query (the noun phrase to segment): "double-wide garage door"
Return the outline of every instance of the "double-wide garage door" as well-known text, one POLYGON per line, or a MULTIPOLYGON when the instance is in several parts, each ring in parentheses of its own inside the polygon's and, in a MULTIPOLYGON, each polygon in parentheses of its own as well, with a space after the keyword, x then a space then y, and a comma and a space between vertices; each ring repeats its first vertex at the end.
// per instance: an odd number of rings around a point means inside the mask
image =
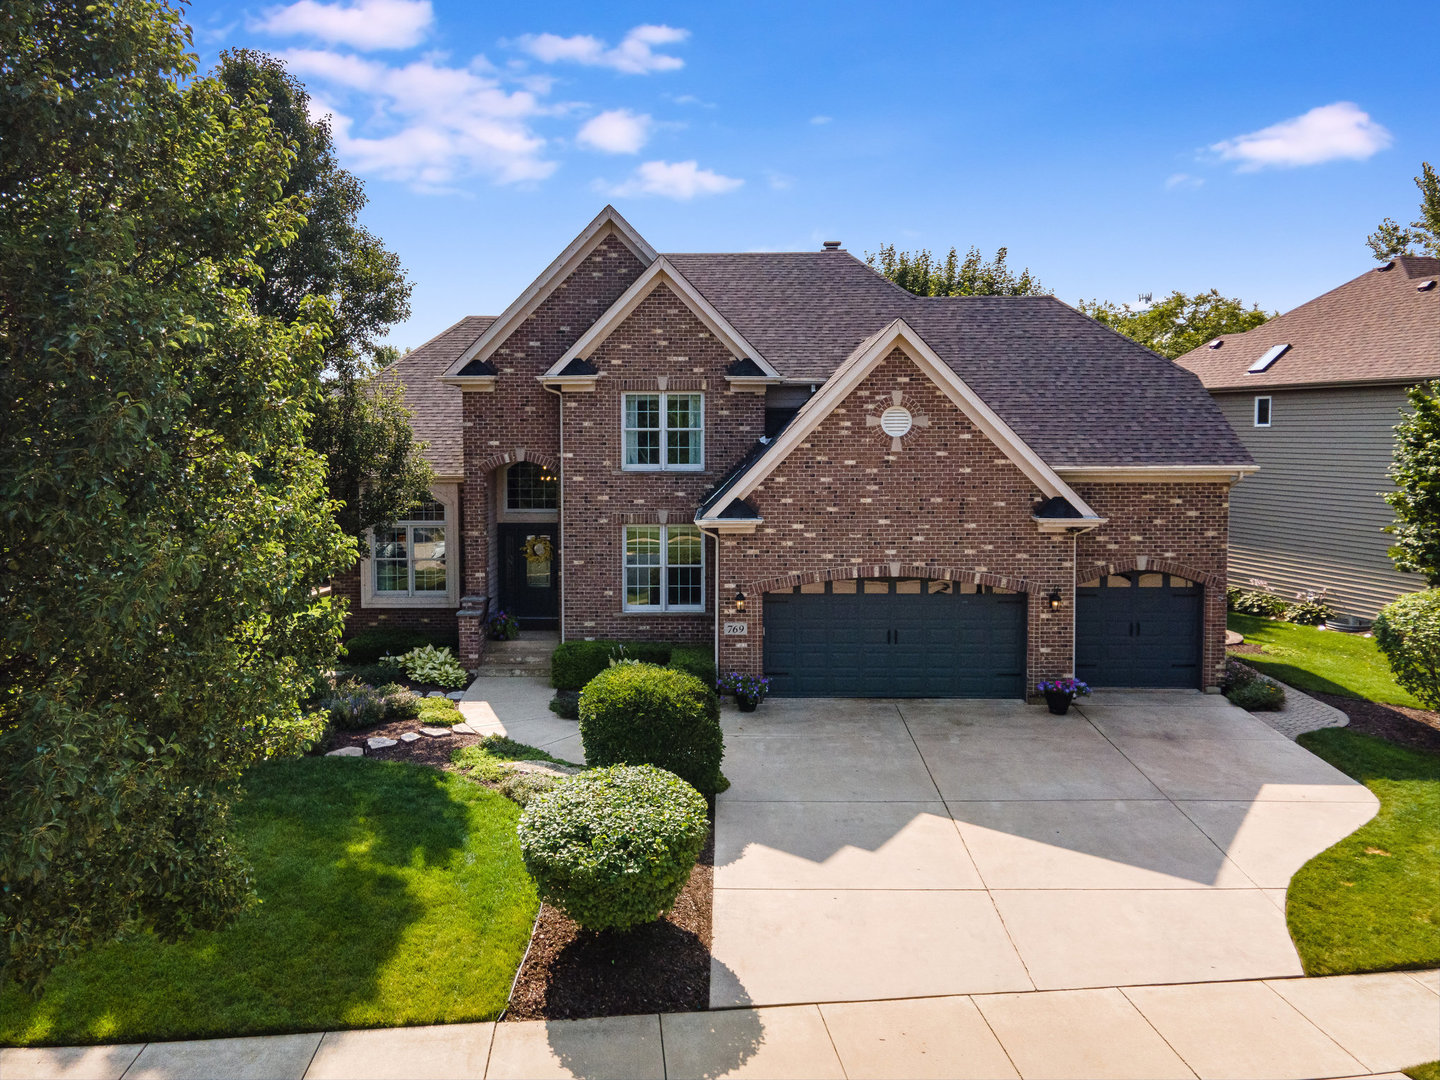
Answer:
POLYGON ((766 593, 764 600, 764 667, 775 695, 857 697, 1021 697, 1025 694, 1026 596, 993 591, 946 581, 876 579, 825 583, 823 592, 766 593))

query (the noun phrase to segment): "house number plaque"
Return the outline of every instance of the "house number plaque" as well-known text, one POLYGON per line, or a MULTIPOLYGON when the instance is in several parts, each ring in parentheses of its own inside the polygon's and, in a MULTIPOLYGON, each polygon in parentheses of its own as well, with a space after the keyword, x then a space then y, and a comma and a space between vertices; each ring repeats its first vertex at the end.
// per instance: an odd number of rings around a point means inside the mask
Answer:
POLYGON ((724 636, 748 636, 748 623, 740 621, 738 622, 725 622, 723 625, 723 632, 724 636))

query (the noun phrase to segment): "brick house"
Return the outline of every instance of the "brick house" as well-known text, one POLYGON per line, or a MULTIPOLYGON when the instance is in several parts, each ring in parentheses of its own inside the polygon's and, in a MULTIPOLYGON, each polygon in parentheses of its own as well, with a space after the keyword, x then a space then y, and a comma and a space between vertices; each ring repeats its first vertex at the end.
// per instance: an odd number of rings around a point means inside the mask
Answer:
POLYGON ((1095 685, 1214 687, 1222 670, 1229 488, 1255 465, 1197 378, 1050 297, 916 298, 831 243, 812 253, 660 255, 612 208, 606 207, 500 317, 467 317, 393 366, 438 477, 432 501, 374 542, 371 555, 336 591, 350 597, 352 625, 402 624, 455 631, 467 667, 480 663, 485 615, 504 609, 532 628, 558 628, 561 637, 713 643, 720 669, 769 674, 775 694, 1022 697, 1037 680, 1075 674, 1095 685))

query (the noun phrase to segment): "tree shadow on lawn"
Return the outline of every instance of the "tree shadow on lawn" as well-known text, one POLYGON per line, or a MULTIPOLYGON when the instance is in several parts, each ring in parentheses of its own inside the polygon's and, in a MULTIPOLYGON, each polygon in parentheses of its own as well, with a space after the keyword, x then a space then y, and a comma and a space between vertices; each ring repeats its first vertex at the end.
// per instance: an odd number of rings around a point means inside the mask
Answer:
POLYGON ((1312 691, 1352 698, 1363 698, 1363 694, 1353 688, 1333 681, 1308 669, 1295 666, 1266 654, 1238 654, 1234 657, 1271 677, 1307 693, 1312 691))
POLYGON ((96 949, 54 972, 38 1002, 9 986, 0 997, 0 1043, 64 1043, 185 1038, 491 1019, 502 1009, 537 906, 523 869, 514 832, 517 809, 506 799, 461 779, 423 768, 350 759, 311 759, 263 764, 252 771, 236 813, 234 835, 248 856, 259 901, 227 928, 167 944, 148 932, 96 949))

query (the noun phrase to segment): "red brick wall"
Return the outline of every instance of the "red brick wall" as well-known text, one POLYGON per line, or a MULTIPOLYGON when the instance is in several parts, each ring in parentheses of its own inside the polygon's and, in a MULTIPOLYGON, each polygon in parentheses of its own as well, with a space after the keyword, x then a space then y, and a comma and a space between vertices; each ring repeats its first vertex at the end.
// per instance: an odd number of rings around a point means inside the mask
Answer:
POLYGON ((566 577, 564 637, 711 642, 714 634, 714 550, 706 543, 706 614, 627 614, 623 612, 623 526, 659 522, 690 524, 703 497, 741 458, 764 431, 764 395, 731 391, 723 373, 735 358, 673 292, 662 283, 595 351, 590 359, 603 374, 594 392, 566 394, 564 444, 564 501, 561 532, 566 577), (657 392, 662 378, 668 391, 704 393, 704 471, 628 472, 623 470, 622 395, 627 392, 657 392))
POLYGON ((363 608, 360 602, 360 573, 372 573, 372 563, 367 558, 356 567, 332 581, 332 597, 338 602, 342 599, 347 602, 348 610, 344 634, 347 639, 360 631, 380 626, 395 626, 443 633, 446 637, 454 638, 458 632, 455 608, 447 606, 432 608, 363 608))
POLYGON ((496 554, 493 483, 495 467, 522 457, 558 465, 559 445, 558 423, 559 399, 537 381, 645 269, 643 264, 614 234, 606 236, 499 347, 491 359, 498 371, 494 392, 466 392, 463 397, 463 436, 465 471, 462 541, 465 567, 462 594, 494 601, 498 583, 494 571, 496 554))
MULTIPOLYGON (((1029 683, 1073 672, 1073 539, 1040 533, 1030 517, 1042 494, 898 348, 746 499, 766 518, 754 535, 729 536, 722 539, 721 591, 723 617, 732 617, 735 590, 747 593, 748 636, 721 640, 721 669, 761 671, 764 590, 832 578, 871 576, 955 577, 1028 594, 1029 683), (897 390, 912 413, 929 421, 906 436, 899 452, 865 419, 892 403, 897 390), (1045 595, 1059 588, 1062 610, 1052 612, 1045 595)), ((1112 562, 1173 556, 1192 570, 1224 571, 1226 498, 1223 485, 1096 485, 1094 509, 1114 518, 1098 538, 1079 541, 1082 567, 1103 552, 1112 562)), ((1219 598, 1219 623, 1207 626, 1207 666, 1217 625, 1223 643, 1223 588, 1209 592, 1219 598)))

